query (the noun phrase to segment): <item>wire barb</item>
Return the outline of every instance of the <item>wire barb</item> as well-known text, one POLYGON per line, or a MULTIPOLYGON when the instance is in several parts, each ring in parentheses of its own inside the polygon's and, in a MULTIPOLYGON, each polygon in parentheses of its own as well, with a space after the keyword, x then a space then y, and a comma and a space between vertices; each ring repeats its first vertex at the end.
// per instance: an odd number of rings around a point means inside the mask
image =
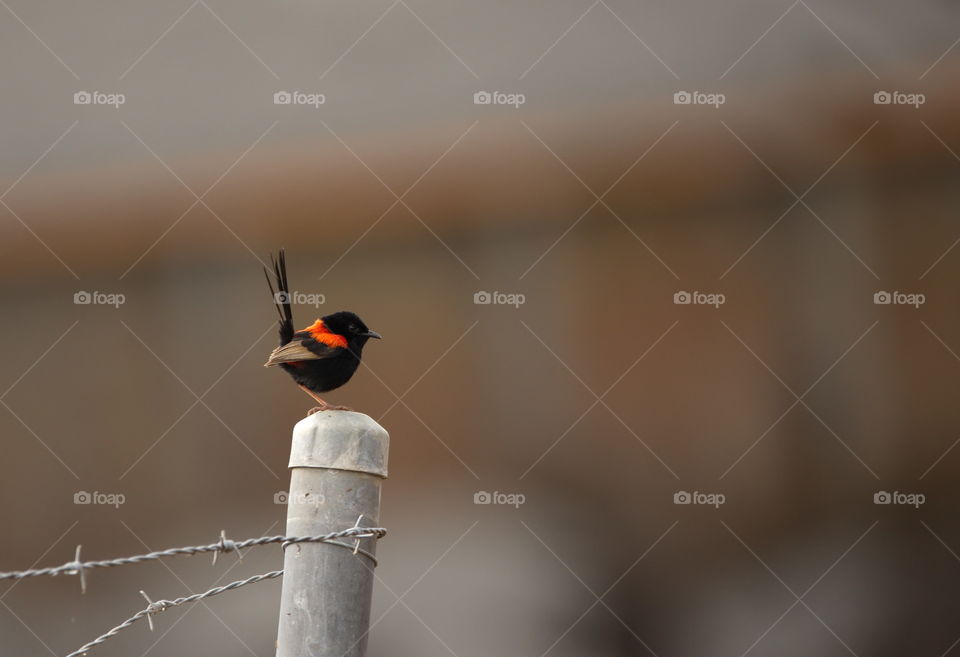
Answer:
POLYGON ((238 561, 242 561, 242 556, 236 546, 235 542, 226 538, 225 530, 221 530, 220 535, 220 539, 218 543, 219 549, 218 551, 214 552, 212 560, 212 565, 216 565, 219 554, 233 551, 237 551, 238 561))
POLYGON ((71 567, 63 572, 67 574, 75 574, 79 575, 81 586, 81 593, 86 594, 86 579, 84 569, 85 566, 81 560, 81 552, 82 546, 78 545, 76 548, 74 561, 64 565, 71 567))
POLYGON ((155 611, 155 604, 146 593, 142 590, 140 590, 141 596, 147 601, 148 605, 146 609, 147 614, 146 616, 149 628, 152 633, 155 629, 153 624, 152 615, 155 611))
MULTIPOLYGON (((360 538, 356 538, 354 546, 353 553, 355 555, 358 553, 360 545, 360 538)), ((360 514, 353 528, 359 528, 361 520, 363 519, 364 515, 360 514)), ((78 559, 79 561, 79 556, 78 559)))

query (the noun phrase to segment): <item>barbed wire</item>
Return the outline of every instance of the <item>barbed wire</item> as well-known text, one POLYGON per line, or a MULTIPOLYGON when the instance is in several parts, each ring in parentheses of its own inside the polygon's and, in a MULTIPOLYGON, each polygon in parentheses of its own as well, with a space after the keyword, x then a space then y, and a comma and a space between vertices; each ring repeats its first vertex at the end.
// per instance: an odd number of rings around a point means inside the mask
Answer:
POLYGON ((366 550, 359 549, 359 539, 353 546, 338 542, 337 538, 382 538, 386 533, 386 529, 361 527, 356 526, 348 529, 317 536, 294 537, 284 536, 273 536, 254 538, 238 541, 228 540, 222 531, 219 542, 206 545, 179 547, 137 555, 112 559, 82 562, 80 558, 81 546, 77 547, 74 560, 59 566, 19 571, 0 572, 0 580, 16 580, 41 576, 55 576, 63 574, 80 576, 82 591, 86 589, 84 572, 89 569, 114 567, 141 563, 173 556, 214 553, 214 564, 219 554, 242 550, 246 548, 277 543, 281 543, 284 548, 290 544, 309 542, 324 542, 347 548, 368 558, 376 565, 376 558, 366 550))
MULTIPOLYGON (((172 548, 140 555, 105 560, 80 562, 80 546, 77 547, 74 561, 54 567, 0 573, 0 580, 11 579, 18 580, 37 576, 79 575, 83 592, 86 588, 84 570, 95 568, 105 568, 142 563, 172 556, 214 553, 214 564, 218 554, 237 551, 250 547, 279 543, 284 550, 289 545, 310 542, 321 542, 347 549, 356 554, 361 554, 377 565, 377 561, 372 553, 360 548, 360 539, 366 538, 381 539, 388 531, 383 528, 360 527, 361 516, 354 527, 322 535, 310 536, 271 536, 235 541, 226 538, 225 533, 221 531, 220 541, 213 544, 172 548), (355 538, 353 545, 335 540, 342 538, 355 538)), ((105 642, 146 617, 151 632, 154 628, 152 616, 173 607, 194 602, 245 586, 270 579, 282 577, 284 570, 276 570, 213 588, 207 591, 171 600, 152 601, 144 591, 139 592, 148 601, 148 606, 77 650, 70 653, 65 657, 80 657, 87 654, 90 649, 105 642)))
POLYGON ((142 591, 139 591, 149 603, 147 607, 133 615, 122 623, 73 652, 69 653, 66 657, 80 657, 87 654, 90 649, 105 642, 119 633, 146 617, 151 630, 153 630, 152 615, 164 611, 169 608, 211 597, 227 591, 234 590, 247 585, 282 576, 284 570, 277 570, 230 583, 204 592, 174 599, 153 601, 142 591))

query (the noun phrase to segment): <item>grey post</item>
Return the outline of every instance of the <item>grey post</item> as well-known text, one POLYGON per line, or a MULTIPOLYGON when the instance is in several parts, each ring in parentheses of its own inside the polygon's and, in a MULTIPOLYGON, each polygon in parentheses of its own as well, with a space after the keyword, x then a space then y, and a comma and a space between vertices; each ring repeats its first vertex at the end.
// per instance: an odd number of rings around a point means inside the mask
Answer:
MULTIPOLYGON (((294 429, 290 462, 291 476, 288 501, 286 536, 318 535, 355 526, 378 527, 381 483, 387 475, 388 433, 366 414, 344 411, 326 411, 316 413, 298 422, 294 429)), ((359 551, 354 553, 357 539, 342 539, 340 545, 324 543, 305 543, 288 545, 285 552, 276 657, 363 657, 366 652, 372 598, 375 538, 359 539, 359 551)))

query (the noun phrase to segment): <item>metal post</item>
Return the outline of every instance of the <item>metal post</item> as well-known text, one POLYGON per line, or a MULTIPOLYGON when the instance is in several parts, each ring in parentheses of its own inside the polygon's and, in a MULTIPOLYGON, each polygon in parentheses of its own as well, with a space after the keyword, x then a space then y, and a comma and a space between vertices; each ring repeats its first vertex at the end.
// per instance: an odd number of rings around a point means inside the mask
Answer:
MULTIPOLYGON (((365 414, 343 411, 325 411, 316 413, 298 422, 294 429, 290 463, 291 481, 288 493, 287 536, 318 535, 355 526, 379 526, 381 480, 387 477, 388 433, 377 423, 365 414)), ((306 543, 290 545, 285 551, 276 657, 365 657, 372 599, 375 538, 359 539, 359 550, 354 554, 356 539, 343 539, 342 544, 306 543)))

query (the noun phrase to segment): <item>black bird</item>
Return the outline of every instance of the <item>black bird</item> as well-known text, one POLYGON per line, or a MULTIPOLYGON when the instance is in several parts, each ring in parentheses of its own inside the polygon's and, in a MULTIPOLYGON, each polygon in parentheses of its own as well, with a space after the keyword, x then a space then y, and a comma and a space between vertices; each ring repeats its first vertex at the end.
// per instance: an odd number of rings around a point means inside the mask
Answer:
POLYGON ((370 330, 356 314, 346 311, 337 312, 320 318, 303 330, 295 331, 292 317, 291 298, 287 279, 284 249, 280 249, 277 260, 270 255, 277 287, 276 292, 270 279, 270 272, 266 270, 267 280, 280 317, 279 326, 280 346, 273 350, 265 364, 266 368, 277 364, 290 375, 298 385, 321 405, 310 410, 309 414, 327 410, 352 410, 346 407, 330 405, 318 395, 333 390, 348 382, 359 366, 363 347, 370 338, 382 338, 377 332, 370 330))

